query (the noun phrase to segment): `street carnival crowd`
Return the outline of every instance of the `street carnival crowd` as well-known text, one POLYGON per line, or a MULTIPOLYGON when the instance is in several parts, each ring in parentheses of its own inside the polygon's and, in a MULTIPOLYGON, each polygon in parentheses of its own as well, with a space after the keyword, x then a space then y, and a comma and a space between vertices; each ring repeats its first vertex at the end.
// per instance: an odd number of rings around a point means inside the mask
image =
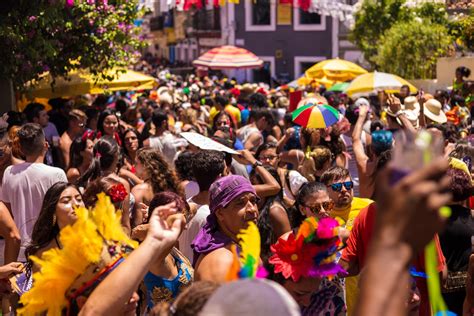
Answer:
POLYGON ((0 122, 0 229, 3 265, 0 269, 3 314, 170 315, 428 315, 444 310, 459 315, 474 315, 474 268, 473 178, 474 140, 473 135, 474 83, 468 80, 470 69, 457 67, 452 87, 432 93, 411 93, 406 85, 394 94, 383 92, 357 99, 315 84, 298 90, 304 100, 329 107, 337 114, 337 122, 322 129, 295 124, 294 88, 284 85, 274 88, 258 83, 240 83, 224 76, 173 75, 168 69, 141 64, 158 78, 159 87, 155 90, 50 99, 48 104, 31 103, 21 112, 7 112, 0 122))

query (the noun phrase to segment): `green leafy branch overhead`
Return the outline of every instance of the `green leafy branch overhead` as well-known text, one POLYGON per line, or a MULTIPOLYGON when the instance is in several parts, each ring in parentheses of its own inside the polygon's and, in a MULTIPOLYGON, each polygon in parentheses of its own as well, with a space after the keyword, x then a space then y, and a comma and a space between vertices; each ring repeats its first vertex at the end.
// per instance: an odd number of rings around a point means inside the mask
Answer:
POLYGON ((145 42, 140 35, 140 27, 134 24, 146 13, 138 8, 138 0, 86 0, 79 1, 63 0, 17 0, 9 5, 7 10, 0 10, 0 42, 4 43, 6 49, 0 50, 0 78, 10 79, 17 90, 24 90, 26 82, 39 79, 41 74, 47 71, 54 77, 67 77, 68 72, 78 69, 88 69, 98 80, 105 79, 112 80, 114 76, 107 71, 116 67, 125 67, 129 65, 140 56, 140 50, 145 46, 145 42))

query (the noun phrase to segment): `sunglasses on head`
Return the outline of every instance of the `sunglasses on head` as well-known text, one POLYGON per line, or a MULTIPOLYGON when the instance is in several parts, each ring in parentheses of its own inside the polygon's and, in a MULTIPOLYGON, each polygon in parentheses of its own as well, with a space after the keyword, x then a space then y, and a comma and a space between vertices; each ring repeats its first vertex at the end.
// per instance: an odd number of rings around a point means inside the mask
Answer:
POLYGON ((354 184, 352 181, 348 181, 344 182, 340 182, 331 184, 332 191, 333 190, 338 192, 342 191, 342 187, 344 186, 346 190, 350 190, 353 188, 354 184))

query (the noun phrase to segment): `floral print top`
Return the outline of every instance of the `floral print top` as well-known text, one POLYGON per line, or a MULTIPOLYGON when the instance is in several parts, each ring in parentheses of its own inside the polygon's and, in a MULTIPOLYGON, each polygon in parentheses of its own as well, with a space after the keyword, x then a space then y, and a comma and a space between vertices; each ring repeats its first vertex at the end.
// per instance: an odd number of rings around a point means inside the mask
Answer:
POLYGON ((175 262, 178 272, 177 276, 172 279, 165 279, 150 272, 145 275, 144 282, 147 294, 147 305, 149 309, 161 302, 167 302, 171 303, 184 288, 190 285, 193 280, 194 271, 188 259, 180 252, 175 248, 172 249, 171 254, 175 260, 175 262))

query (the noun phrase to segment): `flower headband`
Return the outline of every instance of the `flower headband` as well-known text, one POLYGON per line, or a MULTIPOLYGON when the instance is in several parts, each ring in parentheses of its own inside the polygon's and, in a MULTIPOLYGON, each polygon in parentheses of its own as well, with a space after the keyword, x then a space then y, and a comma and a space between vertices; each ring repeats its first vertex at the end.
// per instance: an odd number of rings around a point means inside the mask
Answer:
POLYGON ((112 202, 116 203, 120 203, 124 201, 127 196, 127 191, 125 187, 122 183, 119 183, 114 185, 108 190, 108 194, 111 198, 112 202))
POLYGON ((269 258, 269 263, 274 264, 274 273, 282 273, 285 279, 292 278, 293 282, 298 282, 301 277, 310 277, 317 278, 326 277, 331 278, 340 273, 345 274, 346 272, 335 262, 337 251, 341 249, 342 242, 339 237, 339 223, 335 219, 329 218, 324 218, 318 221, 315 217, 309 217, 300 226, 297 234, 290 233, 287 239, 281 238, 275 244, 271 246, 271 250, 274 254, 269 258))

